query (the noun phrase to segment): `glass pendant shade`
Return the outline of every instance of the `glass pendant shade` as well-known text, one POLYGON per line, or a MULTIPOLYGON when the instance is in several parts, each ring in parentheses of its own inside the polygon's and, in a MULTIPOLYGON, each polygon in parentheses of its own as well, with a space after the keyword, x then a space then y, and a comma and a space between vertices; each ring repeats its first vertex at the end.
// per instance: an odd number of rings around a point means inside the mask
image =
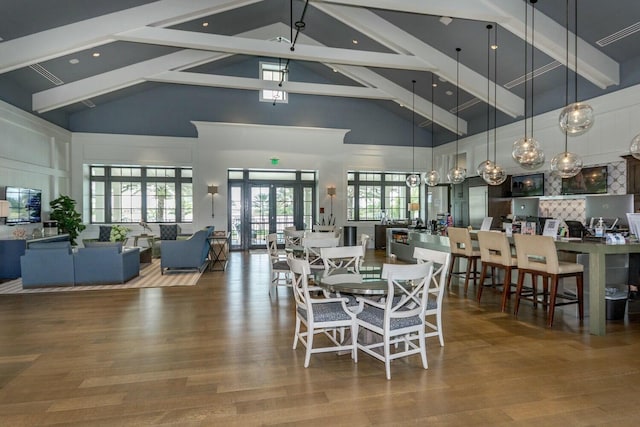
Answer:
POLYGON ((485 182, 490 185, 500 185, 505 182, 508 176, 507 172, 503 168, 497 164, 494 164, 490 170, 484 172, 482 176, 485 182))
POLYGON ((551 161, 551 172, 555 175, 564 178, 570 178, 578 174, 582 170, 583 164, 582 159, 577 154, 565 151, 554 156, 551 161))
POLYGON ((421 179, 419 175, 414 173, 413 173, 406 178, 406 185, 411 188, 419 187, 421 179))
POLYGON ((484 173, 489 171, 494 167, 494 163, 490 160, 487 159, 479 164, 476 171, 477 171, 478 176, 482 177, 484 173))
POLYGON ((449 170, 447 176, 449 180, 452 184, 459 184, 463 182, 466 178, 467 173, 466 169, 458 167, 454 167, 449 170))
POLYGON ((544 153, 537 140, 529 137, 524 137, 513 143, 512 155, 513 159, 522 167, 526 169, 536 169, 540 167, 544 164, 545 158, 544 153))
POLYGON ((567 133, 568 136, 576 136, 586 133, 593 125, 595 119, 593 109, 589 104, 581 102, 577 102, 566 106, 561 112, 559 118, 559 124, 562 131, 567 133))
POLYGON ((640 160, 640 134, 637 134, 632 140, 630 147, 630 154, 635 158, 640 160))
POLYGON ((425 177, 425 181, 424 179, 425 184, 431 187, 438 185, 440 181, 440 176, 439 172, 435 170, 431 170, 425 177))

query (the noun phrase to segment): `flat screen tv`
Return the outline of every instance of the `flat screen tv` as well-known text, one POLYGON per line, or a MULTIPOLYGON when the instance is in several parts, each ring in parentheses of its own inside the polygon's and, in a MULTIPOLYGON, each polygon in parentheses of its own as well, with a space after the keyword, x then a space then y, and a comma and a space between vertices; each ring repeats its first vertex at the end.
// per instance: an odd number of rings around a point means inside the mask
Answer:
POLYGON ((38 223, 42 221, 41 214, 41 204, 42 194, 41 190, 17 187, 6 186, 5 189, 5 199, 10 203, 10 210, 9 215, 6 220, 6 224, 38 223))
POLYGON ((576 176, 569 178, 562 178, 562 184, 561 193, 566 195, 581 194, 603 194, 607 193, 607 179, 608 177, 607 166, 585 167, 576 176))
POLYGON ((538 173, 534 174, 516 176, 512 176, 511 181, 511 187, 512 197, 519 197, 544 196, 544 173, 538 173))

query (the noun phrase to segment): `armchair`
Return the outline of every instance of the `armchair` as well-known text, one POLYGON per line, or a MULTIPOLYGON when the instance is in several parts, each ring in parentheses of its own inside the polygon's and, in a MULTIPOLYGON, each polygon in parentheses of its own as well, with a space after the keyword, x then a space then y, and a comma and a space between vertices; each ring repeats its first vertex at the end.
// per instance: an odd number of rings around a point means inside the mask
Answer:
POLYGON ((70 242, 36 243, 32 244, 20 258, 23 288, 28 288, 50 286, 72 286, 74 282, 73 256, 70 242))
POLYGON ((134 248, 122 251, 122 244, 118 242, 110 245, 106 244, 80 248, 74 255, 74 260, 75 284, 96 284, 123 283, 139 275, 140 267, 140 257, 139 248, 134 248))
POLYGON ((207 264, 210 245, 208 240, 213 232, 214 227, 209 227, 194 233, 188 240, 162 240, 160 249, 161 255, 161 275, 168 271, 175 270, 196 269, 199 271, 203 271, 207 264))

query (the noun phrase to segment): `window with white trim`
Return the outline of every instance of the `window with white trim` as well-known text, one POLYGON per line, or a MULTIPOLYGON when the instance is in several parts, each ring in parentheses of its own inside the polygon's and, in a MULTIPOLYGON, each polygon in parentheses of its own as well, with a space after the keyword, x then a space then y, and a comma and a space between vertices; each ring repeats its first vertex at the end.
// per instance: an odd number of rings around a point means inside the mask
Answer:
MULTIPOLYGON (((286 71, 286 63, 278 63, 260 62, 260 79, 262 80, 280 83, 288 80, 288 71, 286 71)), ((288 103, 288 99, 287 92, 282 90, 260 90, 260 101, 265 102, 288 103)))

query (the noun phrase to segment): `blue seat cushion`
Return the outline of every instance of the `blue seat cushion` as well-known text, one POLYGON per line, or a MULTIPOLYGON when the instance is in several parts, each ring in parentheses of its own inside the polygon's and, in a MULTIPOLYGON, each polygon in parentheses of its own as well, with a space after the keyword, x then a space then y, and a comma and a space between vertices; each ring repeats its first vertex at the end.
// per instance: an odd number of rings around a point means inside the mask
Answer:
MULTIPOLYGON (((365 305, 364 310, 357 315, 357 319, 361 320, 374 326, 379 328, 383 328, 384 316, 384 310, 374 307, 365 305)), ((418 316, 410 316, 412 317, 400 318, 392 318, 390 324, 390 329, 393 330, 422 324, 422 319, 418 316)))
POLYGON ((104 242, 98 241, 99 242, 94 242, 86 241, 88 242, 84 242, 85 249, 86 248, 107 247, 112 247, 116 248, 117 252, 120 253, 122 252, 122 242, 112 242, 108 241, 104 242))
POLYGON ((98 241, 101 242, 108 242, 110 241, 111 231, 112 227, 110 226, 100 226, 99 229, 98 241))
POLYGON ((179 228, 177 224, 159 224, 160 234, 160 240, 176 240, 179 233, 179 228))
MULTIPOLYGON (((337 302, 333 302, 331 303, 327 303, 313 304, 314 322, 330 322, 335 321, 350 320, 351 316, 344 310, 341 303, 337 302)), ((307 310, 299 308, 297 310, 300 316, 307 320, 307 310)))

